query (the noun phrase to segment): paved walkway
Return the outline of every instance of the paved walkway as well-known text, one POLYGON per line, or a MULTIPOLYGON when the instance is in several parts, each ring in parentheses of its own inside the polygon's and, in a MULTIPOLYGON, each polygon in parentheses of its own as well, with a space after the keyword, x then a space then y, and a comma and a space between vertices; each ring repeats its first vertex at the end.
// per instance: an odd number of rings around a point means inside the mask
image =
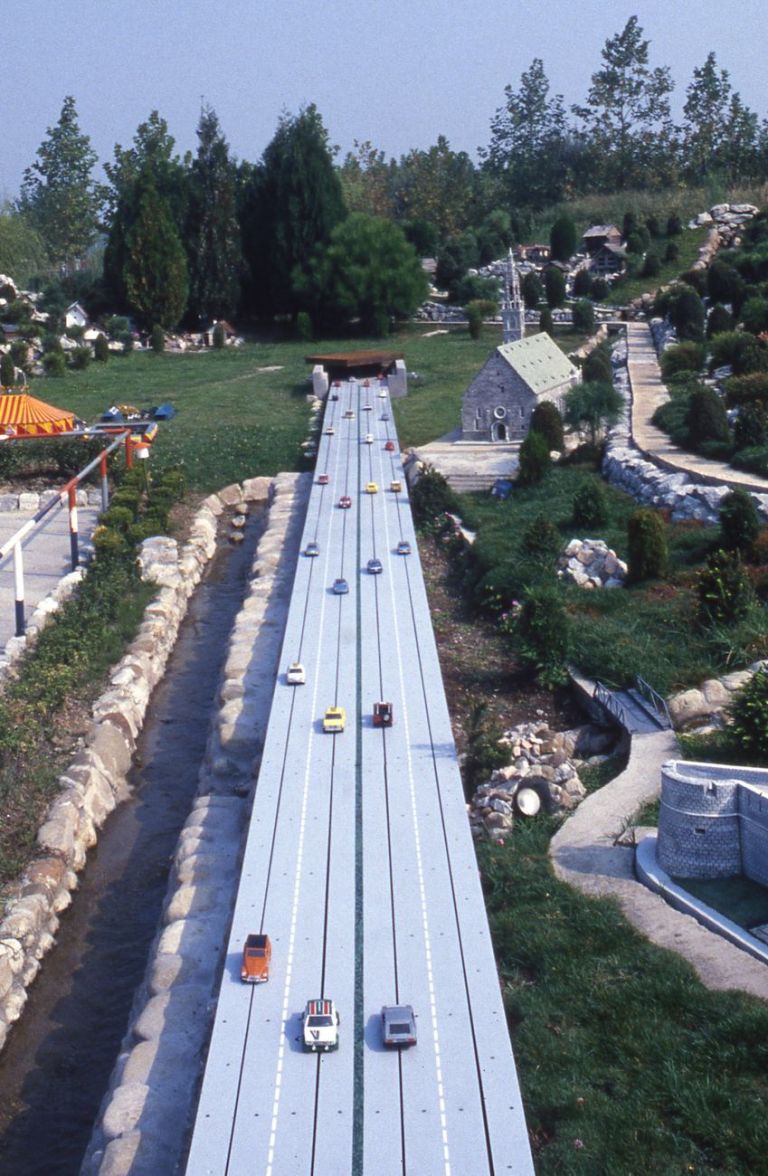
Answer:
MULTIPOLYGON (((71 571, 68 511, 63 508, 51 510, 39 528, 22 542, 25 592, 25 613, 27 620, 38 603, 47 595, 53 591, 60 580, 71 571)), ((0 567, 0 652, 15 634, 14 556, 10 556, 0 567)), ((92 507, 79 507, 78 514, 81 559, 90 549, 90 537, 95 527, 99 509, 92 507)), ((20 511, 0 512, 0 546, 4 543, 30 519, 31 515, 20 511)))
POLYGON ((736 470, 722 462, 689 453, 673 444, 667 434, 650 424, 655 410, 670 399, 663 381, 649 325, 641 320, 626 323, 628 351, 627 365, 632 393, 630 433, 635 445, 648 458, 672 470, 685 472, 697 480, 712 484, 740 487, 759 493, 768 493, 768 480, 757 475, 736 470))

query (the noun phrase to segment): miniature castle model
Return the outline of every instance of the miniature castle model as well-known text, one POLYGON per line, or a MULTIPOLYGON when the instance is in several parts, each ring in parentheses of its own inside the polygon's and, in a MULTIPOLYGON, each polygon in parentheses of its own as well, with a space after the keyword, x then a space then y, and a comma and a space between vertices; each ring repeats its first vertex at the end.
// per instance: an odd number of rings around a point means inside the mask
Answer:
POLYGON ((723 878, 741 874, 764 886, 768 885, 768 770, 675 760, 663 764, 657 845, 657 856, 660 866, 673 878, 723 878))

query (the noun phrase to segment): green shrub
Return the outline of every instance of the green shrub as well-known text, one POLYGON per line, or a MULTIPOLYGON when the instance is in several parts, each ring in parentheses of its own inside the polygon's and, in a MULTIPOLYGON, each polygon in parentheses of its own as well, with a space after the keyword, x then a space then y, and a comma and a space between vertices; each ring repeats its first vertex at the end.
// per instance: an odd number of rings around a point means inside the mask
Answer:
POLYGON ((715 304, 709 312, 707 319, 706 333, 708 340, 718 334, 732 331, 734 326, 734 320, 732 315, 722 304, 715 304))
POLYGON ((768 761, 768 673, 765 669, 757 671, 734 695, 729 710, 731 721, 730 734, 734 742, 741 746, 747 753, 763 761, 768 761))
POLYGON ((741 310, 741 316, 745 329, 756 336, 768 329, 768 299, 761 297, 750 297, 744 304, 741 310))
POLYGON ((755 595, 738 552, 721 550, 712 554, 708 559, 705 567, 698 575, 696 582, 696 592, 698 604, 697 616, 703 625, 731 625, 746 616, 755 601, 755 595))
POLYGON ((544 284, 547 303, 550 309, 554 309, 564 305, 566 298, 566 293, 565 278, 563 273, 557 266, 548 266, 544 272, 544 284))
POLYGON ((632 513, 627 522, 628 534, 628 580, 635 583, 648 579, 662 578, 666 575, 668 567, 668 545, 664 520, 659 513, 649 508, 640 508, 632 513))
POLYGON ((543 514, 538 514, 524 531, 522 543, 525 551, 530 555, 539 558, 552 556, 559 551, 561 544, 561 537, 557 526, 543 514))
POLYGON ((573 502, 572 518, 575 526, 592 528, 604 526, 608 521, 609 513, 607 495, 603 484, 600 480, 590 478, 581 485, 574 495, 573 502))
POLYGON ((735 468, 757 474, 762 477, 768 477, 768 446, 757 446, 744 449, 732 455, 731 463, 735 468))
POLYGON ((698 450, 704 442, 712 441, 726 443, 730 441, 730 432, 725 407, 721 399, 712 388, 703 387, 694 391, 689 399, 687 422, 691 445, 698 450))
POLYGON ((156 354, 163 354, 165 349, 165 333, 163 329, 159 324, 155 324, 152 328, 150 339, 151 350, 156 354))
POLYGON ((690 341, 682 343, 665 348, 661 356, 661 369, 663 378, 666 383, 675 375, 682 372, 691 373, 699 373, 704 365, 705 355, 704 345, 690 341))
POLYGON ((124 316, 114 315, 107 320, 106 327, 109 336, 112 340, 119 341, 123 335, 130 332, 130 323, 128 318, 124 316))
POLYGON ((312 339, 313 335, 313 326, 311 318, 309 314, 306 310, 298 311, 296 318, 296 335, 299 340, 304 341, 308 341, 312 339))
POLYGON ((544 307, 541 312, 539 318, 539 331, 543 333, 552 334, 554 325, 552 313, 549 307, 544 307))
POLYGON ((65 377, 66 369, 66 362, 63 353, 59 351, 53 351, 43 354, 43 366, 45 373, 48 377, 57 378, 65 377))
POLYGON ((469 334, 472 339, 478 339, 482 336, 483 320, 483 315, 478 302, 474 301, 469 303, 466 309, 469 334))
POLYGON ((535 673, 541 685, 550 690, 567 681, 567 664, 570 641, 568 617, 558 591, 554 588, 543 586, 530 589, 524 597, 515 629, 515 647, 522 663, 535 673))
POLYGON ((452 490, 443 474, 431 467, 426 467, 411 490, 411 504, 414 516, 417 522, 423 525, 435 525, 436 521, 442 522, 442 518, 446 512, 459 513, 459 503, 456 493, 452 490))
POLYGON ((585 383, 605 383, 612 382, 613 375, 610 352, 606 344, 602 344, 595 348, 586 356, 583 366, 583 379, 585 383))
POLYGON ((683 230, 682 220, 678 214, 671 214, 668 218, 666 228, 666 235, 669 237, 677 236, 681 234, 683 230))
POLYGON ((682 341, 686 340, 699 341, 703 339, 705 314, 704 307, 700 296, 695 290, 684 286, 677 295, 670 309, 670 317, 678 335, 678 339, 682 341))
POLYGON ((768 348, 759 340, 748 333, 734 330, 720 333, 712 337, 710 348, 710 371, 725 365, 731 365, 734 375, 742 375, 752 372, 768 372, 768 348))
POLYGON ((661 261, 657 253, 653 251, 647 251, 641 270, 641 277, 646 278, 656 277, 659 273, 661 269, 661 261))
POLYGON ((463 776, 466 798, 470 799, 475 788, 488 780, 494 770, 506 764, 509 759, 508 749, 499 743, 504 731, 494 726, 488 716, 487 703, 478 701, 470 709, 463 769, 463 776))
POLYGON ((101 558, 119 557, 125 555, 130 549, 127 534, 108 526, 100 525, 93 531, 92 543, 96 557, 101 558))
POLYGON ((126 506, 115 505, 113 499, 113 504, 100 517, 100 525, 125 532, 134 521, 135 515, 133 510, 126 506))
POLYGON ((530 430, 538 432, 545 437, 550 451, 555 450, 562 452, 564 445, 564 433, 562 416, 554 403, 547 401, 542 401, 534 408, 530 421, 530 430))
POLYGON ((528 433, 520 448, 519 459, 518 485, 529 486, 537 484, 543 480, 551 466, 550 451, 546 438, 539 432, 533 430, 528 433))
POLYGON ((594 331, 595 323, 594 307, 592 302, 588 299, 582 299, 575 303, 572 310, 572 317, 573 329, 578 332, 585 334, 590 334, 594 331))
POLYGON ((541 301, 543 296, 543 289, 541 281, 538 274, 532 270, 523 275, 521 286, 521 292, 526 309, 535 309, 541 301))
POLYGON ((609 291, 609 287, 607 281, 603 278, 599 276, 593 279, 591 295, 594 302, 599 302, 606 298, 609 291))
POLYGON ((226 342, 226 334, 224 326, 219 321, 213 326, 212 337, 212 345, 214 349, 224 349, 226 342))
POLYGON ((764 405, 761 401, 742 406, 734 425, 734 444, 737 451, 764 446, 766 442, 766 414, 764 405))
POLYGON ((668 264, 676 262, 679 257, 679 246, 673 241, 669 241, 666 246, 664 254, 664 261, 668 264))
POLYGON ((755 371, 744 375, 729 377, 725 382, 725 403, 730 408, 736 407, 755 402, 768 402, 768 372, 755 371))
POLYGON ((754 546, 760 530, 760 521, 753 499, 745 489, 737 488, 726 495, 721 501, 719 510, 720 540, 722 549, 739 553, 746 559, 750 558, 754 550, 754 546))
POLYGON ((96 338, 94 345, 94 357, 96 361, 104 363, 108 360, 110 355, 107 337, 101 333, 96 338))
POLYGON ((582 268, 577 271, 574 277, 573 284, 573 296, 579 298, 588 298, 592 295, 593 289, 593 279, 590 271, 586 268, 582 268))
POLYGON ((75 348, 70 354, 70 359, 71 367, 75 370, 83 370, 87 368, 91 362, 92 356, 90 346, 86 345, 75 348))
POLYGON ((15 366, 11 353, 7 352, 0 357, 0 384, 4 387, 12 387, 15 383, 15 366))

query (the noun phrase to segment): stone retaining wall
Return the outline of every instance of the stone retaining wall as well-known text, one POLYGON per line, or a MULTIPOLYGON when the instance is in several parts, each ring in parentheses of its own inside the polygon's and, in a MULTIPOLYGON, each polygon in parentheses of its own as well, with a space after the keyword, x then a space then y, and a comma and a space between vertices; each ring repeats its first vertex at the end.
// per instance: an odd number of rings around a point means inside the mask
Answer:
POLYGON ((306 474, 277 476, 268 526, 259 544, 244 602, 233 627, 219 691, 219 709, 213 721, 198 787, 199 794, 178 841, 164 909, 144 983, 137 994, 130 1023, 81 1172, 87 1176, 150 1176, 174 1170, 183 1146, 201 1072, 232 911, 244 833, 265 736, 311 480, 306 474))
MULTIPOLYGON (((60 792, 50 806, 37 836, 38 854, 11 889, 0 922, 0 1049, 4 1044, 10 1027, 19 1017, 27 1000, 27 989, 39 971, 41 959, 53 944, 61 913, 69 904, 89 848, 96 844, 98 828, 128 792, 126 778, 151 692, 161 679, 190 598, 216 548, 217 518, 226 506, 241 501, 266 502, 274 492, 278 501, 296 490, 302 476, 282 475, 275 480, 255 479, 206 498, 192 523, 189 540, 180 553, 174 540, 163 538, 146 541, 142 548, 143 576, 159 583, 157 598, 149 605, 135 639, 110 676, 110 687, 94 706, 93 721, 78 755, 62 776, 60 792)), ((67 577, 57 591, 70 592, 82 574, 82 570, 67 577)), ((279 504, 274 518, 281 517, 279 504)))

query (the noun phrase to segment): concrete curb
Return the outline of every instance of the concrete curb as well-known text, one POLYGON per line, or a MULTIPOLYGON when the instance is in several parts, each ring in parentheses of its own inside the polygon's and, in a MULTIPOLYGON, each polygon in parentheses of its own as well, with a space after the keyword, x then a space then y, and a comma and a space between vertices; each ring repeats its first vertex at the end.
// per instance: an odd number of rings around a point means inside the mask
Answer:
POLYGON ((81 1169, 84 1176, 150 1176, 174 1170, 183 1147, 201 1073, 233 907, 242 843, 265 735, 312 476, 280 474, 275 480, 269 523, 258 546, 245 599, 233 627, 219 691, 219 710, 214 717, 198 785, 198 797, 180 835, 160 924, 144 980, 136 996, 130 1024, 81 1169))

